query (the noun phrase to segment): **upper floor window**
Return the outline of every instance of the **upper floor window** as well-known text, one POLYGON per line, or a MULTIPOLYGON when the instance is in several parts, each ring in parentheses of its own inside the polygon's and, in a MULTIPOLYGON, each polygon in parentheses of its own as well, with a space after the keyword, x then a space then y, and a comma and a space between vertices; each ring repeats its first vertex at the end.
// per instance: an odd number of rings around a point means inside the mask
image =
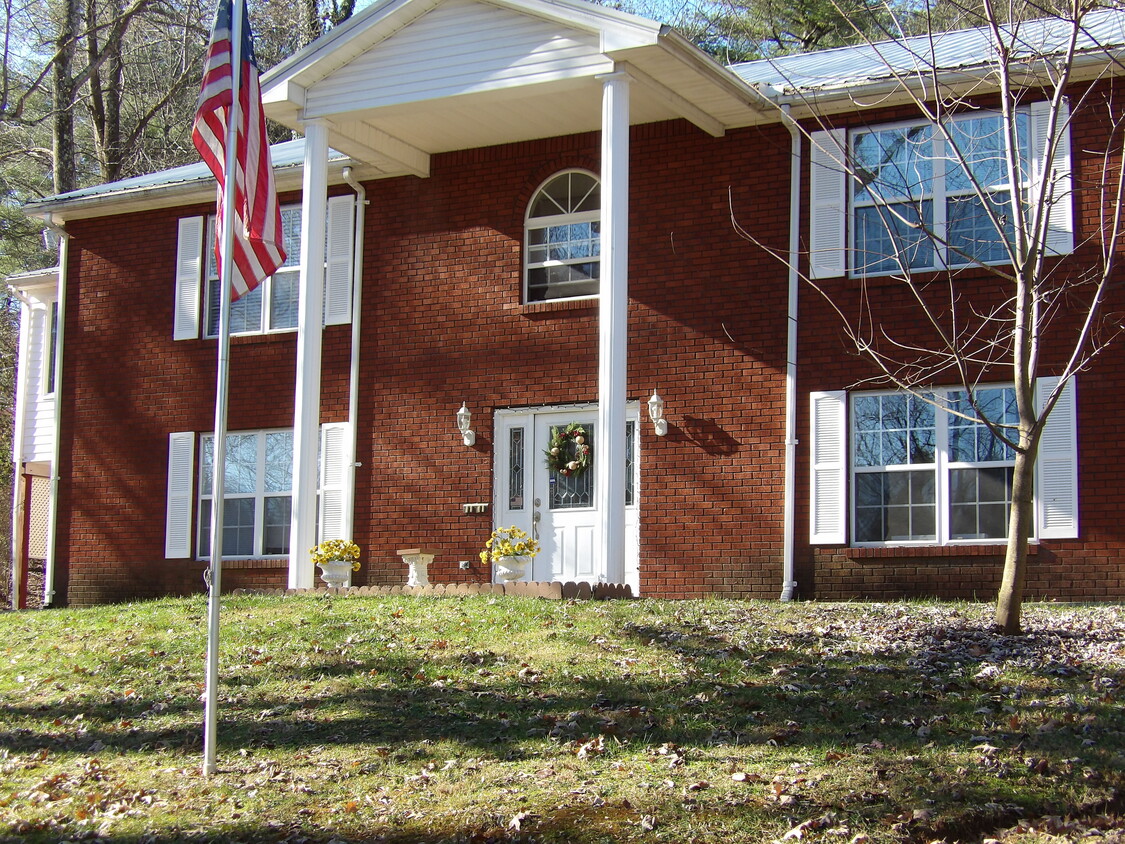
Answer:
POLYGON ((599 291, 600 267, 600 186, 596 177, 586 171, 572 170, 555 175, 538 190, 529 204, 525 224, 525 301, 530 302, 596 296, 599 291))
MULTIPOLYGON (((230 331, 232 335, 271 332, 296 329, 298 317, 300 258, 301 252, 301 207, 296 205, 281 208, 281 221, 286 260, 275 274, 231 304, 230 317, 230 331)), ((206 308, 207 319, 205 337, 218 336, 220 303, 219 298, 220 289, 219 274, 215 254, 215 217, 208 217, 206 308)))
POLYGON ((1016 110, 1010 124, 998 113, 981 111, 950 117, 939 125, 923 121, 813 132, 811 136, 810 199, 810 275, 814 278, 879 275, 1006 263, 1016 239, 1013 201, 1032 212, 1042 193, 1046 204, 1041 246, 1046 256, 1065 255, 1074 249, 1069 110, 1044 101, 1016 110), (1009 144, 1013 145, 1014 174, 1007 167, 1009 144), (1053 145, 1047 143, 1053 118, 1056 132, 1053 145))
POLYGON ((977 263, 996 263, 1008 260, 1008 245, 1015 240, 1011 204, 1013 193, 1024 201, 1030 178, 1030 123, 1027 111, 1016 113, 1018 181, 1012 186, 1007 175, 1005 122, 998 113, 955 118, 948 123, 948 139, 930 123, 913 123, 851 133, 851 158, 857 177, 852 183, 853 272, 860 274, 890 273, 905 267, 918 271, 977 263), (1002 226, 998 228, 985 207, 980 190, 1002 226))

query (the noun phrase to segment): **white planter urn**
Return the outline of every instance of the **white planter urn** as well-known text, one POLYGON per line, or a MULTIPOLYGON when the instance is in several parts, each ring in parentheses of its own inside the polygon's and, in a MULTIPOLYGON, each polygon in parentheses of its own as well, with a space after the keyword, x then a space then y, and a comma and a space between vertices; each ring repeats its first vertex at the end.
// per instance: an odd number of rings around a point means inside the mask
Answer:
POLYGON ((521 556, 502 556, 495 562, 495 577, 497 581, 510 582, 518 580, 524 577, 528 566, 531 561, 531 556, 525 555, 521 556))
POLYGON ((352 567, 352 562, 344 560, 332 560, 317 564, 321 570, 321 580, 330 587, 337 588, 346 588, 349 584, 352 567))

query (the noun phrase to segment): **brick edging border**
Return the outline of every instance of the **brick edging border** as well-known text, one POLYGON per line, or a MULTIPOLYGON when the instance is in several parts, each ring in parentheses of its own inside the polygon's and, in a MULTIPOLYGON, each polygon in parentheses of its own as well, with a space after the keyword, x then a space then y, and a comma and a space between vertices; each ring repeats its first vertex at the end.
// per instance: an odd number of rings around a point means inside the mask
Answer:
POLYGON ((542 598, 552 600, 590 600, 631 599, 633 595, 629 585, 603 583, 595 584, 568 582, 517 582, 504 584, 465 583, 433 584, 425 586, 370 586, 339 588, 290 589, 263 589, 241 588, 233 590, 230 594, 236 596, 249 595, 284 596, 304 594, 354 596, 393 596, 404 595, 420 597, 433 597, 471 595, 503 595, 542 598))

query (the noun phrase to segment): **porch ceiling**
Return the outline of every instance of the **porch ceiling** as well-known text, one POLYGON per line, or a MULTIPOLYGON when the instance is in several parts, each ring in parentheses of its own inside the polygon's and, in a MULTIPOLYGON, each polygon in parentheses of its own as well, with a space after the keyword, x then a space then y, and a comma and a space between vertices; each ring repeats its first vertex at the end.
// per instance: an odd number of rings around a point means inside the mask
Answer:
POLYGON ((623 68, 633 79, 630 120, 633 125, 683 117, 711 135, 721 135, 730 128, 778 119, 775 110, 753 89, 672 31, 653 22, 572 0, 383 0, 272 70, 263 79, 263 97, 268 116, 301 132, 309 120, 323 120, 328 128, 330 146, 372 167, 380 175, 428 175, 431 154, 601 129, 601 75, 623 68))

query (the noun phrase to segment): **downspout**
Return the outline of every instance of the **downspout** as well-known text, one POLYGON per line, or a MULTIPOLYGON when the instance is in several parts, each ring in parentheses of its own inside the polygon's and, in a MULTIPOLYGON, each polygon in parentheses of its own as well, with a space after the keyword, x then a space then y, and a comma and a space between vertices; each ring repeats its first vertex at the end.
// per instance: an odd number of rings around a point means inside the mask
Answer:
POLYGON ((798 339, 798 321, 797 316, 799 284, 800 191, 803 162, 802 153, 802 138, 799 128, 789 115, 789 104, 782 104, 783 121, 791 135, 790 221, 789 235, 787 337, 785 405, 786 409, 783 523, 783 585, 780 601, 792 601, 796 590, 794 550, 795 544, 795 484, 797 439, 796 424, 798 339))
POLYGON ((46 608, 52 606, 55 593, 55 577, 58 510, 60 475, 63 382, 62 373, 66 309, 66 294, 70 235, 48 217, 45 224, 60 236, 59 257, 59 269, 57 287, 57 314, 56 347, 54 351, 54 427, 53 450, 50 474, 49 501, 46 541, 46 557, 44 565, 44 580, 42 606, 46 608))
POLYGON ((364 187, 354 179, 351 166, 342 170, 343 179, 356 193, 354 223, 354 248, 352 268, 351 345, 348 416, 350 435, 348 439, 348 453, 345 461, 346 478, 345 537, 353 539, 355 500, 356 457, 358 432, 359 375, 361 328, 362 278, 362 267, 364 243, 365 210, 368 203, 364 187))

